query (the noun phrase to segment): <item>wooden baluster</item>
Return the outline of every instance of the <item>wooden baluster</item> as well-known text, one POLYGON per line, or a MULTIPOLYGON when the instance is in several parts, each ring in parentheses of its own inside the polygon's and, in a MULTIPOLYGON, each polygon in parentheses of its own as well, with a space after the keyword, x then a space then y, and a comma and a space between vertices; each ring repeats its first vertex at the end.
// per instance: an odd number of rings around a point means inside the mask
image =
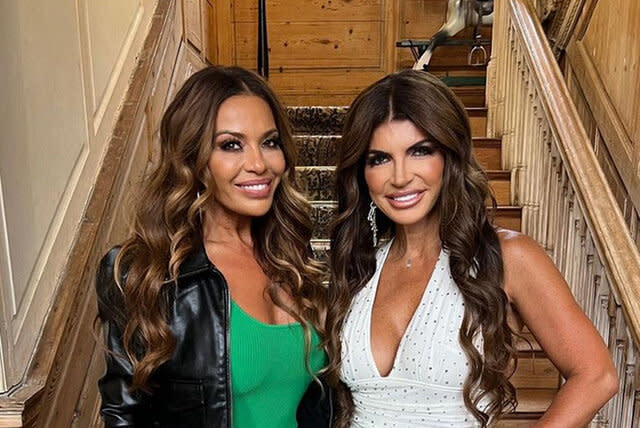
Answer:
POLYGON ((575 275, 575 261, 579 256, 577 253, 578 249, 576 243, 576 221, 574 197, 575 193, 569 181, 567 180, 568 195, 567 220, 565 228, 567 234, 565 247, 566 251, 564 258, 564 269, 565 275, 571 286, 574 295, 577 291, 575 275))
MULTIPOLYGON (((613 361, 617 369, 619 378, 622 386, 624 384, 626 365, 627 346, 628 344, 626 335, 627 331, 622 313, 622 309, 617 303, 618 299, 614 297, 615 303, 615 336, 616 340, 614 353, 612 356, 613 361)), ((618 393, 612 400, 613 404, 613 412, 610 416, 612 426, 624 428, 622 425, 623 394, 618 393)), ((612 289, 612 293, 615 297, 615 294, 612 289)))
POLYGON ((527 234, 531 235, 530 219, 531 215, 531 202, 530 183, 535 180, 535 172, 532 167, 532 153, 536 143, 536 136, 533 132, 534 114, 532 100, 532 82, 528 66, 525 62, 526 66, 526 82, 523 95, 524 101, 522 108, 525 113, 522 130, 523 134, 523 147, 521 159, 521 166, 523 170, 523 174, 519 183, 521 198, 521 202, 523 206, 521 219, 522 231, 527 234))
POLYGON ((621 378, 619 395, 621 396, 622 405, 620 426, 623 428, 632 428, 633 422, 636 388, 637 360, 637 352, 628 329, 625 328, 626 353, 624 374, 624 378, 621 378))
POLYGON ((566 271, 567 257, 567 253, 569 246, 568 241, 571 228, 567 226, 570 225, 570 213, 573 202, 573 195, 570 186, 568 174, 563 167, 563 176, 562 189, 563 193, 562 216, 561 214, 562 222, 559 226, 560 230, 560 262, 558 266, 561 271, 566 271))
POLYGON ((512 58, 510 72, 510 83, 511 83, 508 96, 510 97, 511 101, 508 112, 508 137, 506 140, 506 147, 505 154, 507 155, 506 162, 506 168, 511 169, 515 169, 516 167, 515 154, 517 150, 517 121, 516 123, 517 115, 519 86, 521 82, 519 74, 519 46, 514 36, 512 40, 512 58))
POLYGON ((590 284, 586 275, 587 273, 587 262, 588 258, 586 249, 585 232, 586 225, 583 213, 579 205, 576 200, 576 206, 578 214, 576 235, 579 248, 580 258, 580 262, 575 273, 576 277, 576 281, 581 298, 581 306, 583 309, 586 302, 590 291, 590 284))
POLYGON ((588 290, 587 299, 584 308, 588 317, 592 320, 594 320, 594 314, 596 310, 597 294, 597 289, 595 281, 594 262, 596 257, 595 252, 595 246, 589 230, 587 229, 585 238, 586 244, 585 244, 587 256, 587 267, 586 272, 587 284, 590 289, 588 290))
POLYGON ((531 183, 532 189, 532 213, 533 217, 532 219, 531 228, 533 235, 538 242, 543 242, 542 235, 542 229, 540 224, 541 212, 541 207, 544 197, 543 189, 545 189, 548 177, 544 175, 546 158, 545 153, 547 145, 546 136, 544 128, 544 113, 541 107, 539 94, 536 89, 534 93, 534 111, 536 140, 537 142, 533 157, 532 169, 536 172, 535 180, 531 183))
POLYGON ((557 147, 554 143, 552 146, 552 163, 553 169, 551 179, 552 190, 550 193, 552 199, 552 203, 549 209, 548 240, 552 258, 555 262, 557 258, 557 228, 560 221, 559 215, 560 211, 561 195, 561 180, 562 170, 561 161, 557 153, 557 147))
POLYGON ((640 385, 637 380, 639 376, 638 375, 638 367, 636 367, 636 377, 634 397, 634 401, 633 420, 632 424, 633 428, 637 427, 640 420, 640 385))
POLYGON ((554 225, 554 233, 556 245, 554 247, 554 258, 556 265, 561 272, 563 269, 564 239, 563 239, 565 230, 564 225, 566 221, 565 209, 566 203, 566 176, 563 165, 560 163, 560 173, 558 187, 559 202, 557 208, 557 215, 556 222, 554 225))
POLYGON ((506 80, 505 97, 505 106, 502 132, 502 164, 503 168, 511 170, 513 167, 511 159, 511 141, 513 137, 514 100, 515 102, 514 93, 516 86, 516 76, 515 71, 517 66, 515 58, 515 46, 513 36, 513 30, 510 26, 509 30, 508 51, 508 56, 505 60, 506 64, 506 70, 503 78, 506 80))
POLYGON ((611 352, 610 322, 609 311, 609 301, 610 291, 603 270, 602 264, 599 257, 596 257, 594 265, 594 275, 596 294, 596 309, 592 320, 597 329, 600 333, 611 352))
MULTIPOLYGON (((594 276, 593 276, 596 301, 594 308, 594 312, 591 319, 607 345, 611 354, 612 347, 611 342, 616 340, 612 339, 611 328, 611 320, 610 313, 613 308, 611 306, 610 292, 600 259, 597 256, 594 260, 594 276)), ((604 408, 599 411, 595 419, 595 426, 602 427, 610 427, 609 422, 610 406, 608 403, 604 408)))
POLYGON ((518 200, 521 201, 522 183, 526 174, 526 166, 524 163, 525 145, 527 137, 525 130, 525 122, 527 118, 526 94, 529 76, 529 72, 524 59, 524 53, 522 48, 519 44, 518 66, 519 82, 517 103, 516 104, 518 113, 516 113, 515 128, 516 131, 514 135, 515 141, 514 147, 515 151, 515 165, 518 170, 518 200), (524 110, 525 114, 521 114, 524 110))
POLYGON ((524 113, 521 124, 521 136, 520 140, 522 145, 518 158, 519 171, 520 173, 518 184, 518 190, 520 205, 522 206, 521 223, 521 228, 524 233, 529 234, 528 226, 529 210, 529 197, 527 184, 532 177, 532 171, 530 167, 530 154, 531 148, 534 143, 534 137, 530 134, 531 122, 531 109, 527 102, 529 89, 528 75, 528 68, 526 74, 527 78, 523 89, 521 109, 524 113))
POLYGON ((518 81, 517 69, 518 65, 517 58, 517 45, 512 37, 510 45, 511 47, 511 55, 509 63, 509 68, 508 75, 509 83, 507 96, 509 101, 508 109, 505 111, 506 117, 506 132, 505 137, 503 140, 504 144, 503 157, 504 167, 508 169, 513 169, 514 167, 512 141, 514 140, 515 128, 515 114, 514 109, 516 109, 518 81))
POLYGON ((541 200, 541 189, 544 185, 545 178, 541 174, 543 161, 541 148, 545 145, 541 122, 542 124, 541 112, 539 108, 539 96, 536 89, 532 86, 531 96, 532 108, 532 132, 535 145, 531 147, 530 154, 529 167, 532 174, 526 184, 528 189, 527 189, 529 209, 529 217, 527 227, 528 232, 536 241, 540 242, 540 232, 538 226, 538 219, 540 215, 539 209, 541 200))
POLYGON ((510 144, 510 154, 516 182, 515 191, 516 189, 515 200, 518 205, 522 205, 520 183, 523 179, 523 166, 521 160, 521 156, 524 136, 522 130, 523 115, 522 114, 524 83, 525 85, 524 70, 522 69, 523 63, 520 57, 520 47, 518 44, 518 55, 517 59, 516 76, 515 109, 513 113, 513 132, 510 144))
POLYGON ((489 72, 491 85, 488 89, 492 89, 494 93, 490 99, 494 102, 489 105, 487 121, 487 136, 491 138, 499 138, 504 134, 503 129, 504 122, 503 117, 504 108, 505 66, 507 59, 506 45, 508 44, 508 31, 505 17, 508 16, 505 12, 505 3, 502 2, 494 6, 494 23, 492 37, 492 49, 488 72, 489 72))
POLYGON ((555 167, 554 160, 552 154, 552 135, 546 121, 542 123, 543 129, 544 146, 543 151, 544 166, 542 170, 543 179, 545 184, 542 190, 541 209, 541 214, 539 218, 540 242, 548 253, 552 248, 548 234, 548 230, 552 199, 552 193, 554 178, 553 172, 555 167))
POLYGON ((576 212, 578 213, 577 228, 577 245, 579 245, 579 251, 580 255, 579 262, 575 272, 576 277, 575 279, 578 292, 576 297, 579 297, 579 303, 584 310, 587 308, 588 296, 591 290, 590 283, 587 275, 588 273, 588 258, 585 235, 586 233, 586 224, 582 210, 579 204, 576 204, 576 212))

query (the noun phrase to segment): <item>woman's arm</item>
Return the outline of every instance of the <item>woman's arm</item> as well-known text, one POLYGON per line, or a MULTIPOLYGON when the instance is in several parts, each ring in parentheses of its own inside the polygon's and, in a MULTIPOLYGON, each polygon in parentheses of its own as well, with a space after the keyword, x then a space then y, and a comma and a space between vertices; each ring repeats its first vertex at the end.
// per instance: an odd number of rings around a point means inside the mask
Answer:
POLYGON ((136 418, 141 406, 141 392, 130 393, 133 369, 131 363, 126 355, 122 341, 122 332, 119 326, 125 318, 121 315, 124 307, 121 293, 114 280, 114 269, 115 261, 119 248, 114 248, 104 256, 100 263, 97 274, 96 283, 99 316, 104 325, 105 342, 106 372, 100 380, 98 385, 102 399, 101 412, 106 428, 125 427, 136 427, 136 418))
POLYGON ((545 414, 534 426, 540 428, 555 427, 564 428, 585 426, 595 414, 618 390, 617 373, 602 338, 576 302, 566 282, 544 250, 531 238, 515 232, 501 231, 499 235, 503 254, 505 274, 505 290, 518 314, 536 338, 545 352, 566 380, 545 414))

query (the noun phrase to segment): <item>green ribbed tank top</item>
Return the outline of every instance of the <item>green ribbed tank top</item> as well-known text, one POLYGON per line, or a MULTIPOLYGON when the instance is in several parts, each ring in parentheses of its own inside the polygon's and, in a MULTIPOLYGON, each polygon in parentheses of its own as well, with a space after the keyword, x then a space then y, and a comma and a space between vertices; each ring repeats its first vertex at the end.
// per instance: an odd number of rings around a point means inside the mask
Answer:
MULTIPOLYGON (((233 428, 297 428, 296 413, 298 405, 312 378, 305 366, 304 331, 299 323, 280 325, 265 324, 252 317, 231 300, 230 321, 230 356, 233 412, 233 428)), ((317 346, 320 341, 316 332, 312 329, 312 346, 309 360, 311 369, 316 372, 326 364, 326 356, 323 350, 317 346)))

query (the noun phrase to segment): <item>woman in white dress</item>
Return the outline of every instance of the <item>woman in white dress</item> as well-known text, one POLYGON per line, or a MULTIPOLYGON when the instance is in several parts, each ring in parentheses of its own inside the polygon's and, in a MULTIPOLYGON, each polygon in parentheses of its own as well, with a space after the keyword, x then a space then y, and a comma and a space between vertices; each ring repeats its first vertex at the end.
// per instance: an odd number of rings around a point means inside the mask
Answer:
POLYGON ((572 297, 565 281, 543 249, 527 236, 494 226, 485 202, 492 199, 487 177, 472 156, 471 133, 464 107, 439 79, 424 72, 408 70, 387 76, 362 92, 349 109, 342 142, 338 150, 337 183, 338 212, 332 232, 332 282, 327 330, 330 335, 327 346, 332 358, 327 377, 338 393, 337 426, 372 427, 487 427, 516 406, 515 389, 509 380, 515 368, 515 338, 525 324, 566 380, 537 427, 582 427, 617 390, 617 374, 602 339, 572 297))

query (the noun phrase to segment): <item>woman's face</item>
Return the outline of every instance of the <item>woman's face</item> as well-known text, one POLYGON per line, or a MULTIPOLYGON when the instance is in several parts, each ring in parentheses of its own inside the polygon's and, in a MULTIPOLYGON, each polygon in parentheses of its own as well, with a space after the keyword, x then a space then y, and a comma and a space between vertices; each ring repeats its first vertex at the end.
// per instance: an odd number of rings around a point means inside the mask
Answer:
POLYGON ((266 214, 272 205, 274 193, 286 168, 286 163, 272 111, 269 106, 262 98, 252 95, 237 95, 229 98, 220 105, 217 115, 213 146, 208 166, 212 178, 214 202, 231 212, 244 216, 257 217, 266 214))
POLYGON ((429 141, 426 135, 409 120, 392 120, 381 124, 374 132, 365 159, 364 177, 367 184, 370 196, 378 208, 393 222, 400 225, 412 225, 426 219, 431 213, 441 191, 444 166, 444 158, 441 152, 436 149, 436 143, 429 141))

